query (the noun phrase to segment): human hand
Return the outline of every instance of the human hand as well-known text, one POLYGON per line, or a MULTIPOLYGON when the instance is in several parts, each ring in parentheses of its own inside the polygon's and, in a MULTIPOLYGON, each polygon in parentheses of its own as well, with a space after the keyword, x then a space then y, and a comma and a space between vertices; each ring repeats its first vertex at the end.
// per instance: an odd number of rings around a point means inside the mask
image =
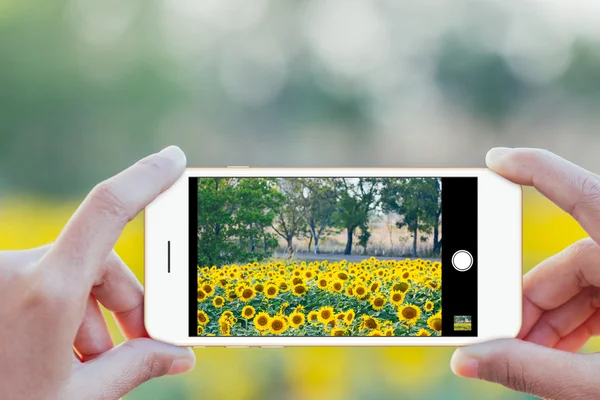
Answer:
POLYGON ((453 371, 460 376, 480 379, 501 384, 509 388, 547 399, 600 399, 600 354, 577 354, 590 337, 600 334, 600 237, 600 177, 547 151, 532 149, 512 149, 498 148, 490 151, 485 159, 489 167, 506 178, 518 184, 532 186, 572 216, 591 237, 572 245, 560 253, 542 262, 523 277, 523 324, 517 339, 499 340, 457 349, 451 362, 453 371))
POLYGON ((181 176, 186 164, 185 155, 177 147, 169 147, 161 152, 150 156, 94 188, 74 214, 54 244, 31 250, 0 252, 0 391, 2 399, 117 399, 149 379, 168 374, 182 373, 193 368, 196 359, 190 349, 173 346, 149 339, 143 322, 143 288, 129 269, 112 250, 125 225, 181 176), (127 341, 114 347, 98 301, 112 312, 127 341))

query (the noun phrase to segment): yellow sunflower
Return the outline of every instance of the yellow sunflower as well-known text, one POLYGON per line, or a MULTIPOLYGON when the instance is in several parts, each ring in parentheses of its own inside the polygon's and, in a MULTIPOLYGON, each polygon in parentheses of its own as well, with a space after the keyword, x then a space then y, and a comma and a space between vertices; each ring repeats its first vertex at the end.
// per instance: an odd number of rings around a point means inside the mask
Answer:
POLYGON ((442 286, 438 284, 440 283, 439 282, 434 280, 431 280, 427 282, 427 286, 428 286, 432 289, 437 290, 442 286))
POLYGON ((344 281, 348 281, 349 279, 349 277, 347 273, 343 271, 341 271, 336 274, 336 275, 339 280, 344 281))
POLYGON ((219 319, 222 320, 229 319, 233 319, 234 317, 234 315, 232 311, 228 310, 225 310, 221 315, 219 319))
POLYGON ((197 292, 197 296, 198 302, 203 302, 207 297, 206 293, 201 289, 198 289, 197 292))
POLYGON ((204 291, 207 296, 212 296, 214 293, 214 287, 210 284, 207 283, 202 286, 202 290, 204 291))
POLYGON ((433 315, 428 319, 427 323, 430 328, 435 331, 440 332, 441 332, 442 328, 442 318, 440 313, 436 313, 438 314, 433 315))
POLYGON ((197 315, 197 320, 200 325, 206 325, 210 320, 208 316, 205 311, 198 310, 197 315))
POLYGON ((281 292, 285 292, 289 290, 290 289, 290 285, 284 280, 280 280, 278 283, 279 287, 279 289, 281 292))
POLYGON ((316 311, 313 311, 309 312, 307 317, 309 322, 314 323, 318 323, 318 312, 316 311))
POLYGON ((369 290, 374 293, 377 292, 381 285, 381 283, 377 281, 375 281, 370 285, 369 290))
POLYGON ((213 306, 217 308, 221 308, 224 305, 225 301, 223 297, 221 296, 215 296, 213 299, 213 306))
POLYGON ((325 278, 323 277, 319 279, 317 284, 320 289, 326 289, 329 285, 329 281, 325 278))
POLYGON ((255 316, 253 320, 255 328, 260 331, 262 331, 266 330, 270 319, 269 315, 265 312, 260 312, 255 316))
POLYGON ((279 335, 283 333, 288 329, 288 325, 285 319, 281 316, 280 315, 276 315, 269 320, 267 327, 270 333, 274 335, 279 335))
POLYGON ((331 282, 329 288, 332 293, 341 293, 341 292, 343 289, 343 282, 339 280, 334 280, 336 281, 331 282))
POLYGON ((255 290, 251 287, 244 287, 240 292, 238 297, 241 301, 246 302, 248 302, 254 298, 256 294, 255 290))
POLYGON ((198 325, 197 329, 197 333, 199 336, 204 334, 204 327, 202 325, 198 325))
POLYGON ((294 328, 298 328, 305 323, 305 315, 301 312, 297 311, 293 311, 288 317, 289 325, 294 328))
POLYGON ((403 292, 399 291, 392 291, 390 294, 390 302, 395 305, 397 306, 401 305, 404 300, 405 297, 403 292))
POLYGON ((363 319, 362 326, 363 329, 375 330, 379 329, 380 325, 379 321, 375 318, 367 315, 362 315, 363 319))
POLYGON ((275 284, 269 283, 271 284, 267 284, 263 292, 264 296, 268 298, 275 298, 278 294, 279 290, 278 288, 275 284))
POLYGON ((242 317, 248 320, 253 318, 255 314, 255 310, 254 307, 250 306, 244 306, 242 310, 242 317))
POLYGON ((332 328, 330 332, 330 336, 345 336, 346 332, 346 330, 342 328, 332 328))
POLYGON ((368 294, 366 287, 361 284, 359 284, 354 288, 354 292, 357 298, 362 299, 364 299, 368 294))
POLYGON ((305 295, 307 291, 307 290, 306 286, 302 284, 297 284, 299 285, 295 285, 292 290, 292 294, 299 297, 305 295))
POLYGON ((430 332, 423 328, 422 328, 417 332, 416 336, 431 336, 430 332))
POLYGON ((409 282, 403 281, 399 281, 392 286, 391 290, 394 291, 399 291, 403 293, 405 293, 409 291, 411 287, 411 285, 409 282))
POLYGON ((330 321, 334 319, 334 311, 333 307, 329 306, 322 306, 318 311, 318 319, 321 323, 326 324, 330 322, 330 321))
POLYGON ((384 306, 386 302, 385 298, 380 294, 377 295, 377 296, 372 299, 370 303, 371 303, 373 309, 377 311, 382 309, 384 306))
POLYGON ((432 311, 434 307, 434 303, 430 301, 427 301, 424 306, 424 308, 427 312, 432 311))
POLYGON ((408 325, 414 325, 420 317, 421 312, 420 308, 411 304, 407 304, 409 305, 399 307, 398 312, 398 317, 401 321, 405 321, 408 325))
POLYGON ((230 336, 231 332, 231 325, 229 321, 227 320, 219 322, 219 332, 224 336, 230 336))
POLYGON ((355 311, 352 309, 350 309, 346 311, 345 316, 345 321, 347 325, 351 325, 354 320, 355 316, 355 311))
POLYGON ((380 330, 376 329, 369 332, 367 336, 386 336, 380 330))

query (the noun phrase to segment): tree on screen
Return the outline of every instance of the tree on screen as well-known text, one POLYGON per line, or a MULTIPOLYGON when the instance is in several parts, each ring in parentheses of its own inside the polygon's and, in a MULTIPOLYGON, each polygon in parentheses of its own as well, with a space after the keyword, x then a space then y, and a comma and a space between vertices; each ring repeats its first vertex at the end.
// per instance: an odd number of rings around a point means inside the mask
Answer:
MULTIPOLYGON (((426 239, 426 235, 431 234, 433 230, 435 237, 439 234, 438 230, 441 211, 441 191, 440 180, 436 178, 396 178, 388 180, 382 190, 381 195, 384 209, 398 214, 401 218, 396 223, 398 228, 406 227, 413 235, 412 253, 413 257, 417 257, 417 246, 420 231, 422 240, 426 239)), ((434 250, 439 250, 440 244, 438 237, 434 238, 434 250)))
POLYGON ((335 225, 342 229, 346 229, 347 239, 344 254, 349 255, 352 251, 353 236, 357 228, 360 228, 361 234, 359 239, 360 243, 365 246, 370 236, 368 229, 369 214, 378 207, 379 199, 379 192, 382 180, 378 178, 337 178, 335 182, 339 195, 337 205, 337 210, 334 216, 335 225))
POLYGON ((332 178, 300 178, 303 188, 303 194, 302 207, 305 219, 308 226, 311 241, 314 241, 314 250, 315 254, 320 254, 320 242, 332 231, 333 217, 336 210, 337 195, 334 182, 332 178))
POLYGON ((283 204, 279 207, 272 224, 274 231, 286 241, 288 255, 292 255, 294 251, 293 240, 306 235, 306 223, 303 211, 303 190, 304 188, 302 180, 295 178, 282 178, 277 180, 277 186, 284 199, 283 204))
POLYGON ((270 226, 283 202, 283 195, 277 191, 275 180, 260 178, 198 178, 198 266, 220 266, 230 263, 259 261, 269 256, 277 245, 277 241, 273 234, 267 232, 266 228, 270 226))

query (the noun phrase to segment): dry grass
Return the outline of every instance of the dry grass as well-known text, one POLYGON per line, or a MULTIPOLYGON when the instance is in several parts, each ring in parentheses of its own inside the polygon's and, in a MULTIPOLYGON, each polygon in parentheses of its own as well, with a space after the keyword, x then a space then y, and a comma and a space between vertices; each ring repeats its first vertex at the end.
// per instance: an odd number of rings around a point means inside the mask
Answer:
MULTIPOLYGON (((368 243, 367 250, 367 254, 380 257, 409 256, 412 252, 412 233, 408 232, 406 228, 399 229, 395 225, 397 218, 392 218, 384 217, 383 219, 370 223, 370 230, 371 236, 368 243)), ((320 243, 321 253, 338 254, 343 253, 346 245, 347 233, 343 230, 330 235, 320 243)), ((419 233, 419 238, 417 248, 420 255, 425 256, 429 256, 432 251, 433 245, 433 234, 429 234, 426 241, 421 241, 421 233, 419 233)), ((309 238, 295 239, 294 244, 296 252, 307 252, 308 248, 309 238)), ((358 245, 358 229, 355 233, 353 245, 353 254, 364 254, 364 249, 358 245)), ((278 235, 279 243, 278 251, 285 252, 286 248, 286 242, 278 235)), ((314 252, 314 242, 310 250, 314 252)), ((440 228, 440 238, 441 236, 441 226, 440 228)))

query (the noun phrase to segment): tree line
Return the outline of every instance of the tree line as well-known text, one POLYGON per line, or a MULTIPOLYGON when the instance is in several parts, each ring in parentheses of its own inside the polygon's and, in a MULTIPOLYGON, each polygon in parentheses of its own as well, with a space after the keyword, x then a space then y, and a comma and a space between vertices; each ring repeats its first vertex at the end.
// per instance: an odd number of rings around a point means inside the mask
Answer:
POLYGON ((321 243, 332 233, 346 232, 345 255, 352 254, 354 236, 358 239, 357 244, 366 250, 371 234, 368 222, 377 214, 395 214, 399 217, 396 223, 397 228, 406 228, 412 235, 412 253, 416 258, 419 235, 422 241, 433 233, 433 253, 439 254, 441 247, 439 227, 441 216, 441 181, 436 178, 238 178, 198 178, 198 265, 221 265, 234 262, 259 261, 270 256, 278 244, 277 235, 286 241, 288 254, 294 252, 294 240, 305 238, 309 240, 309 250, 319 254, 321 243))

